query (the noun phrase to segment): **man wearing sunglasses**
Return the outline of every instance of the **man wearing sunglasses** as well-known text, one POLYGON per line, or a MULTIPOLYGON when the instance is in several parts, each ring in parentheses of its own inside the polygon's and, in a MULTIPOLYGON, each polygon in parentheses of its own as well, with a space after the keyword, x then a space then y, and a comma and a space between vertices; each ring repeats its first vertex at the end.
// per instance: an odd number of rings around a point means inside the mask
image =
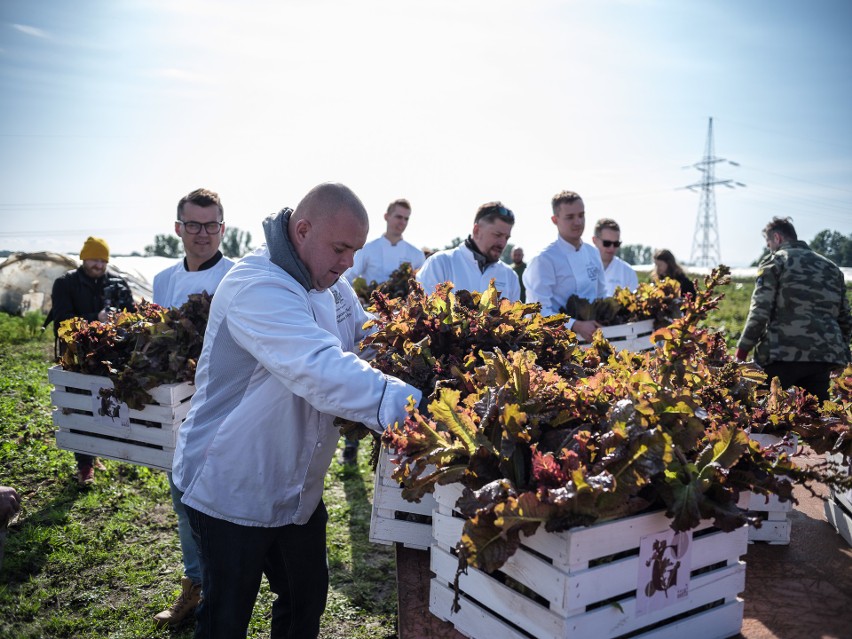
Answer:
MULTIPOLYGON (((223 255, 219 249, 224 232, 223 207, 218 194, 206 189, 198 189, 181 198, 177 206, 177 218, 175 222, 175 232, 182 240, 185 256, 174 264, 156 275, 153 284, 153 302, 165 307, 179 307, 187 301, 189 295, 206 292, 212 295, 234 262, 223 255)), ((178 531, 184 567, 180 593, 171 606, 155 615, 154 620, 158 627, 179 625, 194 612, 201 599, 202 578, 200 552, 194 539, 184 505, 181 501, 182 494, 173 483, 172 474, 168 473, 173 508, 178 517, 178 531)))
POLYGON ((617 222, 610 218, 602 218, 596 223, 594 231, 593 242, 599 251, 606 279, 606 297, 612 297, 617 287, 627 288, 632 291, 638 287, 638 276, 631 266, 616 255, 621 245, 620 236, 620 228, 617 222))
MULTIPOLYGON (((541 304, 541 315, 548 316, 558 313, 572 294, 591 301, 606 296, 605 276, 599 252, 593 246, 582 241, 582 237, 585 227, 585 210, 583 200, 576 192, 562 191, 554 196, 551 201, 553 214, 551 220, 558 230, 558 237, 530 262, 524 274, 527 302, 537 302, 541 304)), ((593 334, 600 325, 594 320, 583 321, 570 318, 566 326, 587 341, 591 341, 593 334)))
POLYGON ((430 256, 417 274, 417 279, 428 293, 433 293, 438 284, 449 281, 458 289, 481 292, 487 289, 492 278, 501 296, 513 301, 520 301, 520 283, 514 270, 499 259, 510 237, 515 220, 514 213, 498 201, 481 205, 476 213, 472 232, 464 242, 455 248, 439 251, 430 256))

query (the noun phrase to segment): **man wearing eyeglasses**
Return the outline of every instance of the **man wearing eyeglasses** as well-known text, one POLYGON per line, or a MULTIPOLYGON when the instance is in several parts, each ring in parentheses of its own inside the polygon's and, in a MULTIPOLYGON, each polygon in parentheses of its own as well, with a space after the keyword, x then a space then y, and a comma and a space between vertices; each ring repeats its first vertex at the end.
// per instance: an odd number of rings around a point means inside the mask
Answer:
POLYGON ((448 281, 452 282, 455 288, 481 292, 487 289, 492 278, 501 296, 513 301, 520 300, 520 283, 514 270, 499 259, 510 237, 515 220, 513 212, 497 201, 481 205, 476 213, 472 232, 462 244, 454 248, 436 252, 428 258, 416 276, 427 293, 433 293, 438 284, 448 281))
MULTIPOLYGON (((541 304, 541 314, 545 316, 557 314, 572 294, 593 301, 606 295, 606 281, 600 254, 594 246, 583 242, 582 237, 585 227, 585 210, 583 200, 576 192, 562 191, 552 198, 552 221, 558 230, 558 237, 530 262, 524 274, 527 302, 537 302, 541 304)), ((587 341, 591 341, 594 332, 601 326, 594 320, 583 321, 570 318, 566 326, 587 341)))
POLYGON ((610 218, 602 218, 596 223, 594 231, 593 242, 599 251, 606 279, 606 297, 612 297, 617 287, 627 288, 632 291, 638 287, 638 276, 631 266, 616 255, 621 245, 620 236, 620 228, 617 222, 610 218))
POLYGON ((222 206, 218 194, 206 189, 198 189, 181 198, 178 204, 174 232, 181 238, 185 253, 185 257, 155 276, 153 284, 153 302, 167 307, 179 306, 186 302, 189 295, 206 291, 212 295, 218 284, 234 263, 222 254, 219 248, 225 229, 222 206))
MULTIPOLYGON (((219 248, 224 232, 223 207, 218 194, 206 189, 198 189, 181 198, 177 206, 177 219, 175 223, 175 231, 182 241, 186 256, 156 275, 153 284, 153 302, 165 307, 179 307, 188 300, 189 295, 204 292, 213 294, 224 276, 235 263, 222 254, 219 248)), ((181 592, 171 606, 155 615, 154 620, 157 627, 178 625, 193 613, 201 600, 202 577, 200 552, 194 539, 184 505, 181 501, 182 494, 173 483, 172 474, 168 473, 173 508, 178 516, 178 531, 184 567, 184 576, 181 581, 181 592)))

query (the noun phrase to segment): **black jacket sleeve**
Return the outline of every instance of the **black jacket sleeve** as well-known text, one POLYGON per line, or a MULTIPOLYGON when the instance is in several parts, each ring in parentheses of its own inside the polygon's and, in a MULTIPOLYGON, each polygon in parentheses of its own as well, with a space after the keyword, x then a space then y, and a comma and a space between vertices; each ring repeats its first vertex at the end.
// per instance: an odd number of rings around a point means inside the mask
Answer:
POLYGON ((71 274, 67 274, 56 279, 54 282, 51 295, 52 299, 52 310, 54 330, 54 334, 58 337, 58 328, 62 321, 75 317, 82 317, 88 320, 92 320, 97 318, 97 313, 80 313, 76 302, 78 296, 77 287, 71 274))

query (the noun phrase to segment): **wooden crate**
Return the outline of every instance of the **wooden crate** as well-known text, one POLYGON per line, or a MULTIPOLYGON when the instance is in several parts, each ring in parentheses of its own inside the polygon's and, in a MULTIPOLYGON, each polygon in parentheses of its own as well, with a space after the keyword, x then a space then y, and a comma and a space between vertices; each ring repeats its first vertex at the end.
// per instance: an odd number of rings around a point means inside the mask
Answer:
MULTIPOLYGON (((654 321, 652 319, 618 325, 601 327, 602 334, 612 345, 617 350, 627 350, 633 352, 638 352, 652 349, 655 345, 651 342, 650 337, 654 330, 654 321)), ((590 345, 578 337, 580 346, 586 348, 590 345)))
POLYGON ((435 495, 439 507, 433 515, 432 571, 435 575, 430 586, 430 610, 434 615, 453 624, 459 632, 474 639, 587 639, 613 639, 626 636, 648 639, 680 639, 685 636, 720 638, 736 635, 742 626, 743 601, 737 596, 745 587, 745 564, 740 559, 747 549, 747 527, 725 534, 704 522, 693 534, 691 546, 691 574, 687 593, 669 606, 639 614, 637 599, 640 540, 647 535, 670 530, 670 522, 661 511, 558 533, 539 531, 531 537, 522 537, 523 545, 496 574, 488 574, 471 567, 460 579, 460 612, 451 612, 452 586, 458 562, 452 551, 460 537, 463 519, 451 509, 461 491, 455 486, 438 486, 435 495), (514 582, 523 586, 525 594, 505 584, 514 582))
POLYGON ((389 545, 397 542, 408 548, 423 550, 430 548, 432 534, 431 529, 432 513, 436 505, 433 496, 429 494, 425 495, 418 504, 403 499, 401 486, 391 477, 394 467, 390 459, 390 453, 386 447, 382 447, 374 479, 374 489, 369 538, 371 542, 389 545))
POLYGON ((164 384, 149 390, 155 403, 146 405, 140 410, 130 409, 124 404, 118 408, 119 416, 112 418, 98 414, 96 399, 99 388, 113 388, 113 383, 109 378, 66 371, 57 366, 48 370, 49 381, 55 386, 50 396, 54 406, 53 421, 57 429, 55 433, 58 448, 136 464, 159 470, 171 471, 178 428, 187 415, 195 386, 189 383, 164 384))
MULTIPOLYGON (((827 521, 830 523, 847 543, 848 545, 852 546, 852 490, 842 492, 831 488, 829 497, 825 503, 825 513, 827 521)), ((838 463, 842 463, 842 455, 837 454, 828 456, 834 461, 838 463)), ((850 468, 850 473, 852 473, 852 468, 850 468)))
MULTIPOLYGON (((780 501, 776 495, 763 495, 747 492, 742 494, 738 503, 739 507, 759 516, 762 521, 761 527, 749 526, 748 538, 750 543, 757 541, 765 542, 771 545, 789 545, 792 524, 788 516, 793 508, 793 501, 780 501)), ((783 438, 777 435, 752 433, 749 438, 755 441, 763 447, 774 446, 782 442, 783 438)), ((798 438, 794 435, 791 442, 778 447, 778 452, 784 452, 791 456, 796 452, 798 445, 798 438)))

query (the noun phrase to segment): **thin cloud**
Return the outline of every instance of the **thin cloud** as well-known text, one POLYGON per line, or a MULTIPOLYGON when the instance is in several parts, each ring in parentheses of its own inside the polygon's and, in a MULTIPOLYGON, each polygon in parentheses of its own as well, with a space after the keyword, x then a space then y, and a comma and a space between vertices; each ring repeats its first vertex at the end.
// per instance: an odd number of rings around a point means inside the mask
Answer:
POLYGON ((13 28, 20 32, 31 36, 40 38, 49 39, 50 35, 45 31, 41 29, 27 25, 17 24, 11 24, 12 28, 13 28))
POLYGON ((211 83, 210 79, 204 75, 177 68, 158 68, 156 69, 151 69, 148 74, 155 77, 202 85, 211 83))

